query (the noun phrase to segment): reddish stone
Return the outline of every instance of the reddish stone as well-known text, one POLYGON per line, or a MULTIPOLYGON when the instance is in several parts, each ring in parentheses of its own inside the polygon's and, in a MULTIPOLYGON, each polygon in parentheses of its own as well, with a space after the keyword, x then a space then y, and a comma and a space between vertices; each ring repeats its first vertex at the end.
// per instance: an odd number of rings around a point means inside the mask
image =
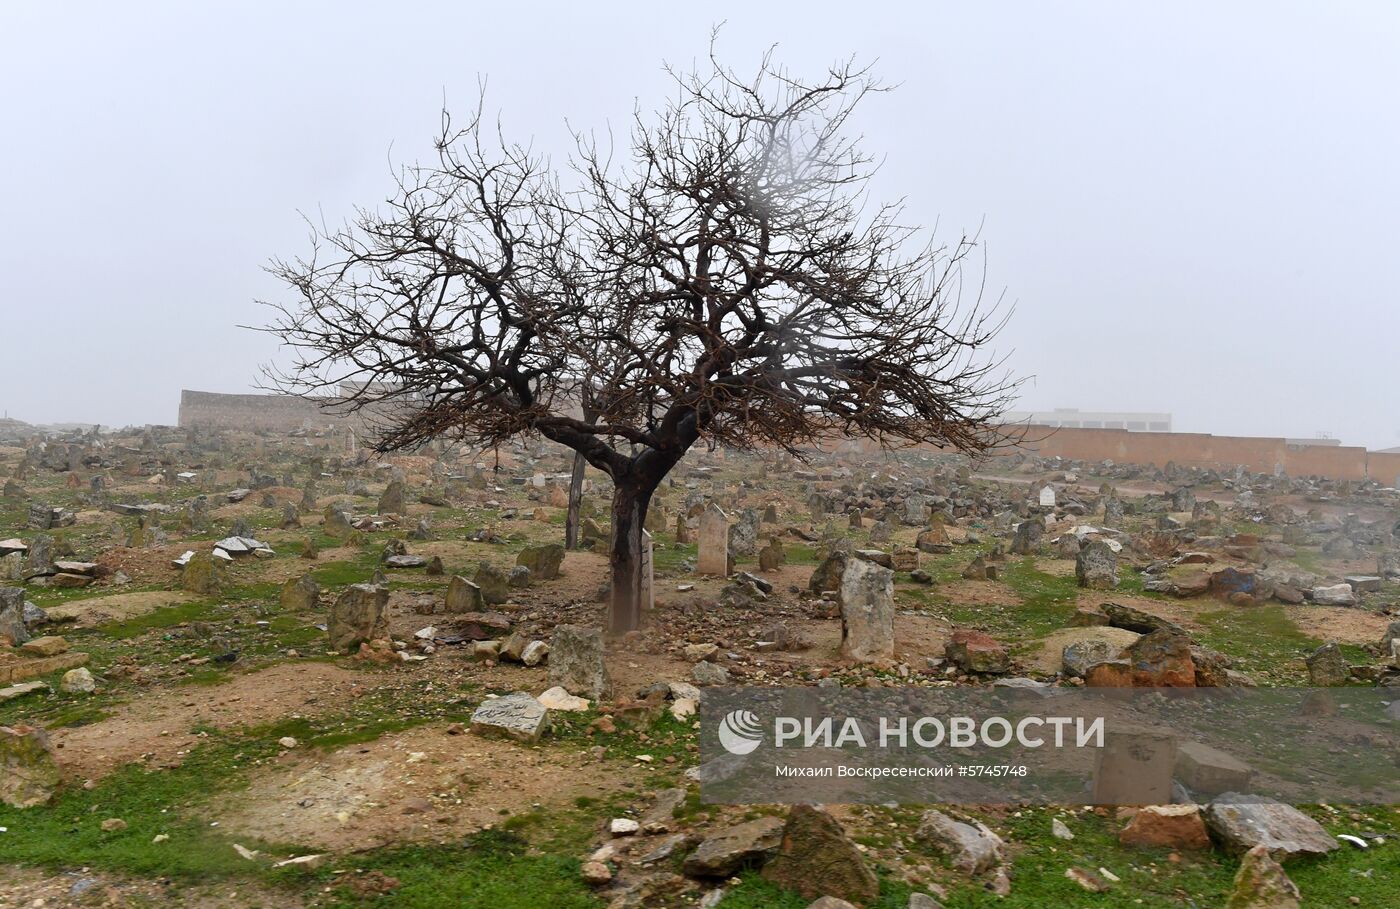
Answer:
POLYGON ((1164 629, 1152 633, 1140 639, 1126 649, 1125 655, 1131 665, 1133 687, 1195 687, 1196 669, 1191 652, 1190 639, 1183 635, 1164 629))
POLYGON ((1198 805, 1164 805, 1160 806, 1146 806, 1139 809, 1129 823, 1120 833, 1119 840, 1124 845, 1156 847, 1175 849, 1207 849, 1210 845, 1209 836, 1198 805))

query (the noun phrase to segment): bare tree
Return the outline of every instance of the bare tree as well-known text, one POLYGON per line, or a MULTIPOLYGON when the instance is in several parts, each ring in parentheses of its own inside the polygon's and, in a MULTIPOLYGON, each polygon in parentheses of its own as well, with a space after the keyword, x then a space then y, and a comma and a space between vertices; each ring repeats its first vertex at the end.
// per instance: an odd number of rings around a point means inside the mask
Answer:
POLYGON ((635 115, 625 155, 616 156, 583 134, 569 167, 558 174, 528 148, 500 140, 479 113, 461 129, 445 113, 435 163, 401 168, 395 192, 382 209, 363 209, 343 229, 316 229, 312 255, 270 266, 296 293, 267 328, 299 354, 293 366, 266 371, 272 388, 317 397, 353 378, 347 406, 379 415, 379 451, 410 448, 440 436, 489 445, 532 432, 570 448, 613 480, 610 631, 622 633, 640 624, 640 537, 652 493, 693 444, 776 448, 797 454, 826 438, 862 436, 888 446, 928 443, 976 452, 993 443, 987 431, 1014 386, 985 355, 1001 317, 982 305, 981 282, 964 302, 962 265, 974 240, 941 247, 900 222, 898 205, 869 206, 865 189, 875 167, 848 130, 852 112, 877 86, 867 69, 843 62, 812 83, 795 78, 765 58, 754 79, 742 79, 710 57, 710 69, 672 75, 675 99, 652 116, 635 115))

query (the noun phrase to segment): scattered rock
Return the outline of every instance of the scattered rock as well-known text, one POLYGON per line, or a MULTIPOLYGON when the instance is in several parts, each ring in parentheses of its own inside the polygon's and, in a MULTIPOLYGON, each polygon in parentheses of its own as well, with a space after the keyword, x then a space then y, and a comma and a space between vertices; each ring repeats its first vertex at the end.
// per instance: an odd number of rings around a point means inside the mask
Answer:
POLYGON ((1301 895, 1295 884, 1288 878, 1281 865, 1272 857, 1268 848, 1262 844, 1251 848, 1245 854, 1236 876, 1226 909, 1300 909, 1301 895))
POLYGON ((1125 828, 1120 832, 1119 840, 1123 845, 1197 850, 1209 848, 1210 840, 1199 806, 1192 804, 1145 806, 1138 809, 1125 828))
POLYGON ((763 864, 780 848, 783 838, 784 820, 773 817, 763 817, 737 825, 707 836, 683 863, 684 874, 694 877, 729 877, 744 868, 763 864))
POLYGON ((855 845, 845 834, 839 823, 824 810, 807 805, 795 805, 790 811, 785 825, 779 850, 763 869, 762 877, 806 897, 831 896, 862 904, 870 902, 877 898, 879 890, 878 880, 855 845))
POLYGON ((954 820, 936 809, 928 809, 922 816, 915 838, 928 843, 948 856, 953 867, 968 874, 978 874, 991 871, 1002 862, 1004 842, 981 822, 974 825, 954 820))
POLYGON ((43 729, 21 725, 13 727, 0 726, 0 802, 15 808, 28 808, 49 803, 62 779, 47 734, 43 729))
POLYGON ((1284 862, 1296 857, 1323 855, 1340 847, 1337 841, 1318 823, 1292 806, 1263 797, 1226 792, 1211 803, 1205 811, 1205 821, 1211 833, 1227 851, 1237 854, 1245 852, 1257 846, 1264 846, 1276 860, 1284 862))

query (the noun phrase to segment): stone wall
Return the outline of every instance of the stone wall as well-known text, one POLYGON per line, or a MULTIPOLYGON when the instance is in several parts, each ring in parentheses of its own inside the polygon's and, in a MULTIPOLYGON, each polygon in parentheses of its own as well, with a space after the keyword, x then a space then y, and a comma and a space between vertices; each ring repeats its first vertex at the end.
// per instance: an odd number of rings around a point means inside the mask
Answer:
POLYGON ((1171 462, 1184 466, 1226 469, 1238 464, 1257 472, 1272 473, 1278 466, 1290 477, 1319 476, 1340 480, 1373 478, 1386 485, 1394 485, 1400 477, 1400 456, 1368 451, 1362 447, 1294 445, 1281 438, 1220 436, 1197 433, 1130 432, 1123 430, 1058 428, 1031 426, 1015 428, 1023 437, 1020 447, 1043 456, 1094 461, 1105 460, 1162 467, 1171 462))
POLYGON ((316 401, 288 395, 245 395, 212 393, 182 389, 178 425, 183 428, 201 427, 213 429, 287 432, 302 429, 322 428, 345 423, 349 417, 324 409, 316 401))

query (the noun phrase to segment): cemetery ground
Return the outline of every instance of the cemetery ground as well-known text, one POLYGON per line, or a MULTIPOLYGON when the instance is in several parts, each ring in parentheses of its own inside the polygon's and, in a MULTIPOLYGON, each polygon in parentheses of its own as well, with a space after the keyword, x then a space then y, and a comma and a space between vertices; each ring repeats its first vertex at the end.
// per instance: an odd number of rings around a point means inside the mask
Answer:
MULTIPOLYGON (((1200 684, 1395 685, 1397 495, 1373 486, 1203 471, 1055 463, 1015 455, 977 464, 933 454, 791 458, 694 453, 653 503, 654 605, 643 630, 605 643, 603 680, 587 655, 606 608, 606 489, 585 492, 584 545, 550 568, 563 535, 568 463, 557 451, 519 446, 497 454, 368 457, 331 435, 260 436, 151 430, 128 438, 81 438, 1 446, 0 587, 22 590, 24 645, 0 648, 5 802, 0 805, 0 906, 808 907, 816 896, 771 870, 783 827, 802 833, 787 806, 709 806, 699 800, 697 700, 709 685, 984 686, 1013 677, 1064 686, 1099 682, 1119 669, 1118 653, 1158 627, 1189 640, 1200 684), (855 659, 843 647, 839 580, 852 559, 893 564, 893 653, 855 659), (711 502, 724 510, 735 575, 699 574, 696 539, 711 502), (477 710, 520 691, 549 706, 545 724, 529 708, 501 728, 477 710), (1073 670, 1074 647, 1100 654, 1073 670)), ((1392 807, 1303 805, 1298 820, 1350 838, 1321 855, 1240 856, 1246 844, 1200 824, 1133 842, 1133 811, 1084 807, 833 806, 813 824, 849 900, 871 907, 1288 907, 1287 873, 1306 907, 1400 906, 1400 811, 1392 807)))

